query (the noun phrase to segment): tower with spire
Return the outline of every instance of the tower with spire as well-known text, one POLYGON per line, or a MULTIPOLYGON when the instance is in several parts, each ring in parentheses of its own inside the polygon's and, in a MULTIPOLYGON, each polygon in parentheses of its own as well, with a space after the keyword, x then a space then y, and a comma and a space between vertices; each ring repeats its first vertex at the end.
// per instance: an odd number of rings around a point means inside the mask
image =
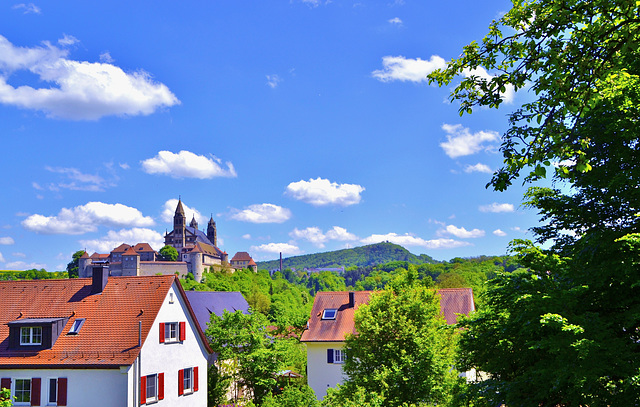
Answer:
POLYGON ((217 246, 217 234, 216 223, 213 219, 212 214, 211 217, 208 223, 207 232, 207 237, 214 246, 217 246))
POLYGON ((186 217, 182 203, 180 197, 176 209, 174 216, 174 232, 175 234, 174 239, 174 243, 180 244, 180 247, 184 247, 186 242, 185 243, 186 227, 186 217))

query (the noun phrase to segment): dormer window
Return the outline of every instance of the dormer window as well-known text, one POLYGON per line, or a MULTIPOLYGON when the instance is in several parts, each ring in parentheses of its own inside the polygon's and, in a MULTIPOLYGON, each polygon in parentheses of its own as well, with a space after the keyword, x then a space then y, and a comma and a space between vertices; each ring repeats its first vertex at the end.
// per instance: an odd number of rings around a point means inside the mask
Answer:
POLYGON ((85 319, 83 318, 79 318, 75 320, 71 328, 68 333, 70 335, 74 335, 78 334, 85 321, 85 319))
POLYGON ((31 326, 29 327, 21 327, 20 332, 20 345, 42 345, 42 327, 38 326, 31 326))
POLYGON ((324 320, 334 320, 336 317, 337 313, 337 309, 326 309, 323 311, 322 318, 324 320))

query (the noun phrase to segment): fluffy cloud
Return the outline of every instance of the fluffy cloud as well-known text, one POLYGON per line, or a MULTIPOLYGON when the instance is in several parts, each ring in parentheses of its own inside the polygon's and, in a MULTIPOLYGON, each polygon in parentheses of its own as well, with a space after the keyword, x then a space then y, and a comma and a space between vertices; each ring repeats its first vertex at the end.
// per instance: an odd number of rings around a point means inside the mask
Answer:
POLYGON ((5 263, 4 268, 10 270, 23 270, 38 269, 42 269, 46 268, 46 265, 41 263, 27 263, 23 261, 17 261, 13 262, 5 263))
POLYGON ((437 69, 444 69, 446 66, 446 60, 434 54, 429 60, 423 60, 419 58, 415 59, 409 59, 402 56, 386 56, 382 58, 383 70, 376 70, 371 73, 373 77, 383 82, 387 82, 399 80, 401 81, 422 82, 427 82, 427 75, 437 69))
POLYGON ((4 263, 5 261, 4 257, 0 251, 0 263, 4 263))
POLYGON ((491 173, 493 172, 490 167, 486 165, 481 163, 478 163, 474 165, 467 165, 464 170, 467 173, 477 172, 486 173, 491 173))
POLYGON ((24 4, 26 3, 19 3, 21 4, 17 4, 12 7, 14 9, 20 9, 24 10, 22 14, 32 14, 30 13, 37 14, 41 14, 41 9, 32 3, 24 4))
POLYGON ((391 24, 402 25, 403 23, 401 19, 397 17, 390 19, 387 21, 391 24))
POLYGON ((169 151, 159 151, 156 157, 142 161, 142 166, 144 171, 150 174, 165 174, 175 178, 191 178, 208 179, 216 177, 236 177, 237 175, 231 162, 226 162, 224 166, 219 158, 213 157, 207 157, 195 154, 188 151, 183 150, 176 154, 169 151))
POLYGON ((281 253, 284 255, 296 255, 301 253, 300 249, 296 246, 288 243, 270 243, 257 246, 251 246, 252 251, 272 253, 276 254, 281 253))
MULTIPOLYGON (((173 223, 173 219, 178 202, 178 199, 170 199, 165 202, 160 218, 163 222, 168 223, 173 223)), ((186 218, 188 224, 194 216, 200 227, 207 222, 208 222, 208 218, 202 215, 199 211, 184 204, 184 202, 182 203, 186 218)))
POLYGON ((290 219, 292 215, 290 210, 273 204, 264 203, 262 204, 254 204, 242 210, 234 209, 231 210, 231 219, 253 223, 282 223, 290 219))
POLYGON ((494 235, 502 237, 507 235, 508 234, 500 229, 497 229, 492 232, 494 235))
POLYGON ((0 245, 11 245, 15 243, 13 238, 9 237, 0 237, 0 245))
MULTIPOLYGON (((154 82, 149 74, 141 70, 129 73, 109 63, 93 63, 85 61, 75 61, 67 58, 69 51, 46 42, 42 46, 30 48, 15 46, 4 37, 0 35, 0 103, 27 109, 44 111, 48 116, 74 120, 96 120, 104 116, 114 115, 125 116, 148 115, 163 107, 173 106, 180 103, 174 94, 170 92, 166 85, 154 82), (44 86, 36 88, 25 85, 15 88, 6 81, 13 73, 23 70, 31 72, 39 77, 44 86)), ((58 42, 63 47, 74 43, 78 40, 70 36, 66 36, 58 42)))
POLYGON ((156 231, 146 228, 134 228, 130 229, 122 229, 118 231, 109 230, 107 235, 99 239, 81 240, 78 242, 90 253, 96 252, 103 253, 108 253, 116 247, 124 243, 132 245, 139 243, 149 243, 154 250, 158 250, 164 246, 164 239, 162 235, 156 231))
POLYGON ((332 205, 347 206, 357 204, 362 200, 360 195, 366 188, 356 184, 339 184, 319 177, 316 179, 309 179, 309 181, 302 180, 297 182, 290 183, 287 187, 285 193, 297 199, 315 206, 332 205))
POLYGON ((154 225, 153 218, 143 216, 138 209, 120 204, 108 204, 100 202, 89 202, 89 203, 69 209, 64 207, 56 216, 46 216, 38 214, 32 215, 26 218, 22 223, 23 227, 31 231, 44 234, 69 234, 73 235, 96 231, 99 225, 118 227, 144 227, 154 225))
POLYGON ((403 235, 399 235, 395 233, 389 233, 385 235, 375 234, 361 240, 362 243, 367 244, 372 244, 387 241, 403 246, 413 246, 422 247, 428 249, 442 249, 462 247, 471 245, 469 242, 459 241, 452 239, 447 239, 443 238, 439 239, 426 240, 407 234, 403 235))
POLYGON ((324 234, 321 229, 317 227, 311 227, 301 230, 295 228, 289 235, 294 239, 303 239, 308 241, 320 248, 323 248, 325 243, 330 240, 345 241, 352 241, 358 239, 354 234, 350 233, 344 228, 337 226, 333 227, 324 234))
POLYGON ((496 145, 486 143, 498 142, 500 138, 497 132, 489 131, 480 131, 472 134, 469 129, 459 124, 455 125, 444 124, 442 128, 447 134, 447 141, 439 144, 450 158, 456 158, 462 156, 471 155, 483 150, 489 151, 494 149, 496 145))
POLYGON ((493 202, 495 203, 480 206, 479 209, 482 212, 500 213, 505 212, 513 212, 514 210, 514 206, 513 204, 505 203, 499 203, 493 202))
POLYGON ((282 79, 276 74, 272 74, 274 75, 266 75, 267 81, 267 85, 272 88, 272 89, 277 87, 282 81, 282 79))
MULTIPOLYGON (((50 172, 55 173, 62 174, 68 178, 70 182, 64 182, 49 185, 49 189, 56 191, 60 189, 65 189, 85 191, 104 191, 106 187, 111 187, 115 186, 115 183, 107 181, 99 175, 89 174, 82 173, 82 172, 75 168, 51 167, 46 165, 45 169, 50 172)), ((34 184, 34 188, 41 189, 35 182, 34 184)))
POLYGON ((476 238, 485 236, 485 230, 475 229, 469 231, 462 227, 459 228, 453 225, 448 225, 438 233, 443 234, 449 234, 454 236, 458 238, 476 238))

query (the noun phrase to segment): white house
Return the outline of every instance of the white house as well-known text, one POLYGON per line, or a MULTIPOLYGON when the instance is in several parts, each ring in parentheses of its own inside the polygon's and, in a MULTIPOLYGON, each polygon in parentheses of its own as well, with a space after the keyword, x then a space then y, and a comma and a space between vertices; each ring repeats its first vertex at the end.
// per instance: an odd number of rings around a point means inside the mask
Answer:
POLYGON ((0 386, 11 390, 15 405, 48 406, 137 406, 151 404, 159 406, 207 406, 207 360, 211 351, 176 276, 107 277, 106 270, 96 266, 92 278, 61 280, 0 281, 0 386))
MULTIPOLYGON (((317 292, 307 328, 302 334, 301 341, 307 345, 307 370, 308 384, 314 391, 318 399, 323 399, 326 395, 328 388, 332 388, 344 381, 345 377, 342 367, 344 360, 344 343, 346 334, 355 334, 354 315, 356 310, 363 304, 367 304, 373 291, 363 291, 349 292, 317 292)), ((456 324, 458 314, 468 314, 475 309, 472 289, 468 288, 439 289, 441 311, 448 324, 456 324)))

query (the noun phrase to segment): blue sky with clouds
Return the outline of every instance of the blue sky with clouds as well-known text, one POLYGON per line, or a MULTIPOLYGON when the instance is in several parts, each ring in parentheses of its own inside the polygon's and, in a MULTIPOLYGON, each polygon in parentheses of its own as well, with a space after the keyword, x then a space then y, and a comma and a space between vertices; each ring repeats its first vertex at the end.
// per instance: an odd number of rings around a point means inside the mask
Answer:
POLYGON ((95 2, 59 0, 0 4, 0 133, 2 138, 0 236, 0 269, 46 268, 51 271, 63 269, 75 250, 107 252, 121 243, 148 242, 159 250, 180 196, 190 219, 194 214, 202 229, 211 215, 217 222, 220 248, 231 254, 246 250, 257 260, 346 248, 387 240, 441 260, 461 256, 504 254, 511 239, 527 237, 526 230, 536 223, 536 214, 520 207, 523 188, 518 185, 502 194, 484 188, 501 161, 498 149, 508 113, 527 96, 507 90, 502 110, 480 110, 460 118, 457 105, 448 102, 448 89, 428 85, 425 75, 459 55, 464 45, 483 37, 491 20, 508 10, 510 2, 394 0, 374 1, 349 0, 195 1, 119 1, 95 2))

